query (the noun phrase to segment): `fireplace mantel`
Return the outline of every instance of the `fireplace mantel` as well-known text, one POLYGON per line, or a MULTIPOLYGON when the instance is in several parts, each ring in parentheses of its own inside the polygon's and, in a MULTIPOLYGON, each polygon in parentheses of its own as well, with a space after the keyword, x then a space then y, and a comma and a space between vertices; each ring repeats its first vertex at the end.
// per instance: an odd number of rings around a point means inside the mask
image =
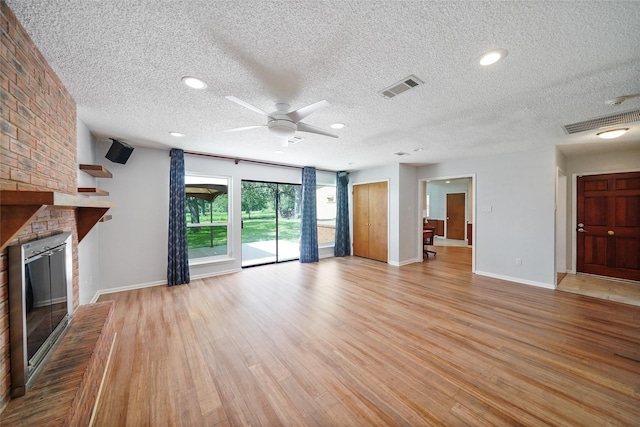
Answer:
POLYGON ((14 239, 23 228, 43 209, 75 209, 77 227, 78 241, 82 240, 93 227, 104 215, 109 209, 116 206, 115 202, 96 200, 86 197, 50 191, 22 191, 6 190, 0 192, 0 250, 4 249, 9 242, 14 239))

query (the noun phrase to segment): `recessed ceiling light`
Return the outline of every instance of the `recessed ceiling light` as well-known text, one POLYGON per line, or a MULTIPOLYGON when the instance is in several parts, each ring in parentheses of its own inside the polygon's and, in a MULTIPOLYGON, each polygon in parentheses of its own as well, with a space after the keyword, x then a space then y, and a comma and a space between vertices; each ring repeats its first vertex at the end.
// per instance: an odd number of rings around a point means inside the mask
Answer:
POLYGON ((334 123, 330 125, 331 128, 336 129, 341 129, 345 127, 345 124, 343 123, 334 123))
POLYGON ((615 106, 619 105, 629 99, 640 97, 640 94, 631 94, 633 95, 629 95, 619 96, 611 99, 605 100, 605 104, 613 106, 615 106))
POLYGON ((486 53, 481 56, 479 60, 480 65, 487 66, 495 63, 507 56, 507 49, 497 49, 486 53))
POLYGON ((273 152, 276 154, 284 154, 284 151, 282 150, 277 150, 273 152))
POLYGON ((424 148, 417 148, 413 150, 415 152, 419 152, 424 151, 424 148))
POLYGON ((630 128, 620 128, 618 129, 613 129, 597 133, 597 136, 604 139, 612 139, 617 138, 621 136, 626 133, 629 129, 630 128))
POLYGON ((191 88, 199 90, 202 90, 207 88, 207 84, 203 81, 197 78, 189 76, 184 76, 181 80, 185 85, 191 88))
POLYGON ((170 135, 176 137, 180 138, 185 136, 185 134, 178 132, 173 131, 169 132, 170 135))

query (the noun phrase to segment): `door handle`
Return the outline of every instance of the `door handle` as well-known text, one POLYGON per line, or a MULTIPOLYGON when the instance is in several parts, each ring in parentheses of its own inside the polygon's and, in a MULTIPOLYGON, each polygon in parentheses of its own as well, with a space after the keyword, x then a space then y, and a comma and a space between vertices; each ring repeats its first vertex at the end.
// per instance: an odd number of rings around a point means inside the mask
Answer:
POLYGON ((615 234, 616 233, 612 230, 610 230, 606 233, 610 236, 614 236, 615 234))
POLYGON ((581 233, 583 233, 586 231, 582 228, 578 228, 577 231, 581 233))
POLYGON ((577 226, 581 228, 584 227, 584 223, 578 223, 577 226))

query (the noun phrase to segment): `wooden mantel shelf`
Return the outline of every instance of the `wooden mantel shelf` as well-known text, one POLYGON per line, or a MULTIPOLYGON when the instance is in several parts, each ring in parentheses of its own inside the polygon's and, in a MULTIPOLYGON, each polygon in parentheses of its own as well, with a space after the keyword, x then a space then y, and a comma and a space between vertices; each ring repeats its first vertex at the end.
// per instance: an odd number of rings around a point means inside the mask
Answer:
POLYGON ((48 191, 0 191, 0 206, 1 210, 0 225, 0 251, 43 209, 77 209, 76 217, 78 240, 81 241, 92 228, 104 215, 109 209, 116 206, 115 202, 96 200, 80 196, 48 191))

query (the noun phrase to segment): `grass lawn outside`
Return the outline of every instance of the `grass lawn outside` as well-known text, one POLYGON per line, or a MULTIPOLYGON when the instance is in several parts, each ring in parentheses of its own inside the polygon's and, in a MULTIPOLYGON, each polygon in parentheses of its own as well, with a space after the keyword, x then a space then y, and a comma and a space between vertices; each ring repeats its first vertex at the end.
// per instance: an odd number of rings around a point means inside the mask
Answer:
MULTIPOLYGON (((275 213, 272 211, 251 212, 251 219, 247 214, 243 212, 242 217, 243 224, 242 233, 242 243, 250 243, 264 241, 276 240, 275 219, 275 213)), ((189 249, 214 247, 227 245, 227 226, 192 226, 189 215, 187 221, 189 225, 187 236, 189 249)), ((278 218, 279 239, 281 240, 299 243, 301 221, 299 218, 278 218)), ((216 218, 216 213, 214 213, 214 222, 223 218, 216 218)), ((206 221, 210 220, 207 216, 206 221)))

